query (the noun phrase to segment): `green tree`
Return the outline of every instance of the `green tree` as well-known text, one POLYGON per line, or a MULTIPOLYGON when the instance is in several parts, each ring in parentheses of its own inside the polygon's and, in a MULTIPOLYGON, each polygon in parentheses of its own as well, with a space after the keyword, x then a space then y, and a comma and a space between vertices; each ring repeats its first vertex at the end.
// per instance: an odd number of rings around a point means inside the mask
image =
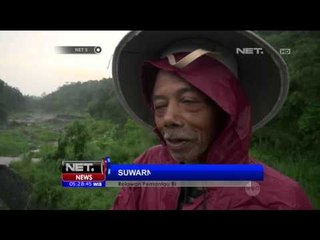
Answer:
POLYGON ((319 129, 320 115, 319 111, 320 95, 320 83, 319 79, 320 75, 320 31, 312 32, 313 31, 277 32, 274 31, 270 32, 265 31, 263 32, 257 32, 261 35, 277 49, 284 48, 290 48, 292 54, 283 56, 288 65, 290 81, 290 88, 288 97, 282 109, 276 118, 264 128, 260 130, 254 135, 253 144, 256 145, 262 144, 267 147, 282 149, 283 151, 312 153, 317 154, 317 143, 316 139, 319 139, 319 129))
POLYGON ((4 103, 4 83, 0 78, 0 127, 5 124, 6 124, 7 120, 7 114, 4 103))
POLYGON ((82 123, 78 121, 74 121, 71 125, 68 126, 64 134, 59 138, 58 143, 58 148, 56 153, 56 157, 59 158, 68 158, 76 160, 84 160, 86 157, 86 148, 88 141, 90 137, 87 127, 82 123))

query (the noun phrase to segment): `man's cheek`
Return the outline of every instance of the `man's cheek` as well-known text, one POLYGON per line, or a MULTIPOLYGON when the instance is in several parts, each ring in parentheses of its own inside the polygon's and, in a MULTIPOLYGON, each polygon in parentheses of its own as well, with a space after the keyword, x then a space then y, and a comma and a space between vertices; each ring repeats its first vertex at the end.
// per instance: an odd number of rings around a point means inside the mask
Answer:
POLYGON ((163 125, 163 121, 160 119, 156 117, 155 116, 155 120, 154 121, 156 126, 160 131, 162 129, 163 125))

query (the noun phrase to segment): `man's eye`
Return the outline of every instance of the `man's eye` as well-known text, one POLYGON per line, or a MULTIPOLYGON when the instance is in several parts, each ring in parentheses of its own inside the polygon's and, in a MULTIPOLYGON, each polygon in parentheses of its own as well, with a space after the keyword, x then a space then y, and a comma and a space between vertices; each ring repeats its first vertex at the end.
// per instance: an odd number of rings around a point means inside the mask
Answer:
POLYGON ((153 107, 157 110, 161 109, 165 107, 165 105, 156 105, 153 107))
POLYGON ((182 102, 185 103, 190 104, 195 103, 199 102, 198 101, 190 99, 183 99, 182 102))

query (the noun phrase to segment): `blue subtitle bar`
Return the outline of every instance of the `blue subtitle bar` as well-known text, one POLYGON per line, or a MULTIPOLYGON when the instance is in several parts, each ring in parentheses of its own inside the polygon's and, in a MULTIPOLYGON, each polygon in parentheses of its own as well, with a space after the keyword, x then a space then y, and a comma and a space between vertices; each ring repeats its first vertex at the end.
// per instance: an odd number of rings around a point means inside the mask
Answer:
POLYGON ((159 165, 151 164, 145 164, 141 165, 135 164, 112 164, 108 167, 106 180, 109 181, 156 181, 156 180, 163 181, 169 180, 170 181, 181 181, 185 180, 194 181, 204 180, 219 181, 242 181, 246 180, 251 181, 262 181, 264 178, 263 166, 259 164, 182 164, 157 164, 159 165))

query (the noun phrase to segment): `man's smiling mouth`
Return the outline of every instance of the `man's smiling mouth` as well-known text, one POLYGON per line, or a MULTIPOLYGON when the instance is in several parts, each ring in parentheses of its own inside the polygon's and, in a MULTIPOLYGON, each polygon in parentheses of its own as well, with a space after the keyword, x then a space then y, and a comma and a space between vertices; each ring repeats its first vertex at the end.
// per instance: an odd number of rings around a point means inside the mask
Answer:
POLYGON ((165 139, 167 144, 167 146, 170 148, 168 149, 175 150, 182 150, 190 143, 191 139, 179 138, 167 138, 165 139))

